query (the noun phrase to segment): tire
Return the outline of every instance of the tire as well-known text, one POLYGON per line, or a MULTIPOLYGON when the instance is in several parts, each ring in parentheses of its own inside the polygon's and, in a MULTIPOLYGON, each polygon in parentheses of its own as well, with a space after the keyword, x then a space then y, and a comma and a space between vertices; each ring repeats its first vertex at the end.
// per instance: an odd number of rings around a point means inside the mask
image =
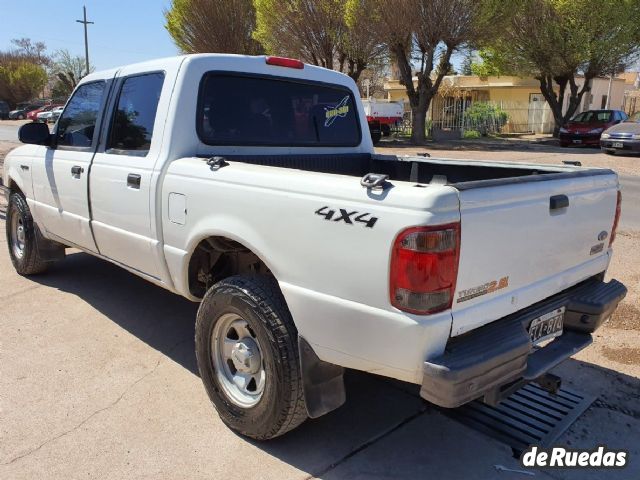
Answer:
POLYGON ((562 142, 560 142, 560 147, 564 148, 568 147, 568 143, 562 142))
POLYGON ((382 124, 380 128, 381 130, 382 136, 386 137, 390 136, 391 132, 390 126, 387 124, 382 124))
POLYGON ((10 196, 6 219, 6 235, 10 258, 15 269, 20 275, 32 275, 44 272, 48 268, 48 263, 43 261, 39 254, 36 238, 36 228, 32 218, 31 213, 25 198, 21 193, 14 192, 10 196))
POLYGON ((607 149, 601 149, 603 150, 605 154, 610 155, 615 155, 615 150, 607 149))
POLYGON ((195 331, 196 354, 199 371, 206 390, 221 419, 227 426, 241 434, 259 440, 267 440, 281 435, 300 425, 308 417, 303 393, 296 328, 277 283, 273 278, 261 276, 232 276, 217 283, 206 293, 198 310, 195 331), (243 389, 230 378, 244 378, 243 389))

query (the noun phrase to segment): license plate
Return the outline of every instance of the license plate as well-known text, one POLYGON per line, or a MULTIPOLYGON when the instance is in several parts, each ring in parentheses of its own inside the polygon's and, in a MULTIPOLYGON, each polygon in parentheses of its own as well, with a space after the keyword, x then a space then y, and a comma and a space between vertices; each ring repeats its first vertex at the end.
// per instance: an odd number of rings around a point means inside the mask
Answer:
POLYGON ((624 148, 624 144, 621 142, 613 142, 612 146, 615 148, 624 148))
POLYGON ((558 336, 562 334, 563 328, 563 322, 565 310, 565 306, 534 319, 529 326, 529 333, 532 344, 535 346, 545 341, 558 336))
POLYGON ((583 141, 579 139, 575 139, 571 141, 575 144, 581 144, 582 142, 583 141))

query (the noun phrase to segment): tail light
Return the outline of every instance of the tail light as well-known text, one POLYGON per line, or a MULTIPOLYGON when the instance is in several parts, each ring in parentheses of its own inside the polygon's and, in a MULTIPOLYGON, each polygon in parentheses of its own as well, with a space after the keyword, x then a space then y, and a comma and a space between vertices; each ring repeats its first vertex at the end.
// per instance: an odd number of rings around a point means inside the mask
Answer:
POLYGON ((622 198, 621 193, 619 190, 617 193, 617 201, 614 220, 611 232, 609 246, 610 248, 613 243, 615 239, 620 216, 621 212, 621 206, 622 198))
POLYGON ((429 314, 451 308, 457 278, 460 244, 460 223, 455 223, 431 227, 413 227, 405 230, 398 235, 393 246, 390 268, 390 296, 391 304, 401 310, 416 314, 429 314))
POLYGON ((297 69, 304 69, 304 63, 300 60, 283 57, 271 56, 266 56, 266 63, 269 65, 278 66, 297 69))

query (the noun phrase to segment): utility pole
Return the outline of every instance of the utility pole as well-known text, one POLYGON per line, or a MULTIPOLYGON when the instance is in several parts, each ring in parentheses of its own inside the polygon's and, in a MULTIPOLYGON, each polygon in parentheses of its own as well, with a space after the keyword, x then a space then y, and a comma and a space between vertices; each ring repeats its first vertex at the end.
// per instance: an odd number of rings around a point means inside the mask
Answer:
POLYGON ((84 28, 85 52, 85 58, 86 70, 85 74, 89 74, 89 61, 88 44, 88 40, 87 25, 95 23, 87 20, 86 6, 83 6, 83 20, 76 20, 76 22, 83 24, 84 28))

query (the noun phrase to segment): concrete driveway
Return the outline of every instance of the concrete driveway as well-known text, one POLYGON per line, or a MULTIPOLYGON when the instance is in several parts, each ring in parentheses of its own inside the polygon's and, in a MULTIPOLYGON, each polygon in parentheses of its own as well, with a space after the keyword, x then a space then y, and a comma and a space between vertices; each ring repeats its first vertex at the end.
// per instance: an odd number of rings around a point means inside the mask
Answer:
MULTIPOLYGON (((4 234, 0 240, 0 479, 72 479, 81 478, 218 479, 314 479, 425 478, 450 479, 523 479, 529 475, 495 468, 521 469, 510 448, 450 419, 420 399, 415 386, 353 371, 346 373, 348 404, 328 415, 308 422, 281 439, 260 443, 239 437, 224 426, 210 404, 197 373, 194 354, 194 320, 197 306, 103 261, 75 251, 46 274, 26 279, 17 275, 10 264, 4 234)), ((640 386, 638 365, 605 360, 600 351, 608 345, 618 346, 639 335, 637 331, 607 329, 597 336, 595 345, 565 363, 557 371, 572 388, 597 396, 599 400, 558 440, 560 445, 591 449, 600 444, 629 450, 630 465, 622 471, 564 470, 534 471, 535 477, 561 479, 640 478, 640 386)), ((617 241, 618 252, 632 251, 634 238, 624 236, 617 241)), ((0 199, 0 230, 4 230, 5 204, 0 199)))

